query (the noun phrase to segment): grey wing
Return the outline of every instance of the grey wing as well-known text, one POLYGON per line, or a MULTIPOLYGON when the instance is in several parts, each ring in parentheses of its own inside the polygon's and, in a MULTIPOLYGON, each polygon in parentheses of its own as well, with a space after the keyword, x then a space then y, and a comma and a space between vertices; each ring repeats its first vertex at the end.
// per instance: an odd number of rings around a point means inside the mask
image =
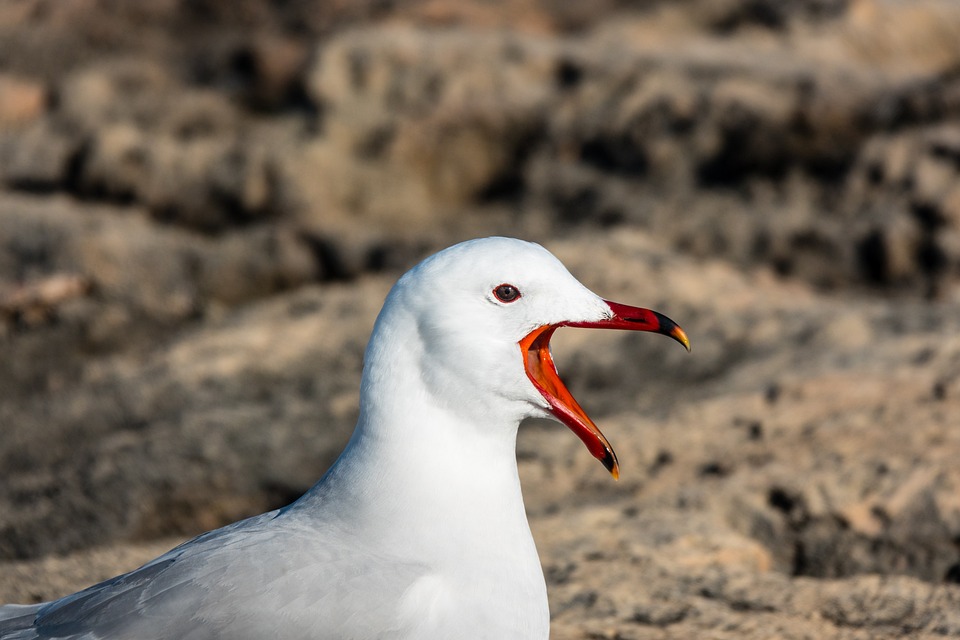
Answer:
POLYGON ((122 615, 126 594, 143 586, 167 564, 151 564, 133 572, 122 575, 56 601, 32 605, 7 605, 0 608, 0 640, 26 640, 42 638, 97 638, 94 629, 118 614, 122 615))
MULTIPOLYGON (((8 605, 2 608, 4 615, 0 616, 0 640, 35 638, 81 638, 122 637, 125 630, 136 625, 140 618, 149 617, 150 602, 167 590, 171 593, 188 592, 196 588, 205 581, 192 559, 211 555, 218 542, 247 531, 256 531, 260 522, 275 516, 272 512, 207 533, 189 541, 135 570, 115 577, 54 601, 35 605, 8 605)), ((156 632, 149 637, 162 637, 156 632)))
POLYGON ((6 605, 0 606, 0 638, 7 640, 27 640, 37 637, 31 627, 38 611, 45 604, 36 604, 32 605, 6 605))
POLYGON ((207 638, 258 638, 280 636, 291 638, 377 638, 397 633, 406 623, 398 606, 408 588, 425 572, 420 566, 387 561, 358 551, 342 536, 325 537, 314 526, 277 517, 276 511, 208 533, 186 543, 138 569, 58 600, 23 611, 10 626, 0 618, 0 640, 25 640, 35 638, 61 638, 77 640, 116 638, 201 640, 207 638), (32 616, 30 627, 24 624, 32 616))

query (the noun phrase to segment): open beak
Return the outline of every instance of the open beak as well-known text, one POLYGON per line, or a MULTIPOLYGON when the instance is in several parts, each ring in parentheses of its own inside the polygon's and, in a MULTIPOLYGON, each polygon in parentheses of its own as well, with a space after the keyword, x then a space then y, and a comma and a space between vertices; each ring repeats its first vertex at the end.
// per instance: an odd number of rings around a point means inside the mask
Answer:
POLYGON ((584 443, 593 456, 602 462, 615 479, 619 477, 619 467, 616 455, 608 440, 575 400, 560 378, 550 352, 549 341, 555 330, 561 326, 648 331, 664 334, 679 342, 689 351, 690 343, 685 333, 676 323, 656 311, 606 301, 612 312, 612 316, 605 320, 585 322, 567 322, 542 326, 529 333, 519 343, 524 359, 524 364, 527 375, 549 404, 551 413, 570 428, 584 443))

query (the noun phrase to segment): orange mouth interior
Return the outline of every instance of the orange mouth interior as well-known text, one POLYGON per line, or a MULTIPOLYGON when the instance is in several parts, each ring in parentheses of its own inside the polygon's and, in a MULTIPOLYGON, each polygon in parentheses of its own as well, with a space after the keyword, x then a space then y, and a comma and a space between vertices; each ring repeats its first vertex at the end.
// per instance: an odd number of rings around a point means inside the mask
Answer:
POLYGON ((549 341, 557 327, 556 325, 544 325, 525 336, 519 343, 523 355, 525 370, 529 379, 548 402, 551 413, 570 428, 584 443, 593 456, 600 460, 615 478, 619 478, 619 467, 616 455, 607 439, 574 398, 560 378, 551 355, 549 341))

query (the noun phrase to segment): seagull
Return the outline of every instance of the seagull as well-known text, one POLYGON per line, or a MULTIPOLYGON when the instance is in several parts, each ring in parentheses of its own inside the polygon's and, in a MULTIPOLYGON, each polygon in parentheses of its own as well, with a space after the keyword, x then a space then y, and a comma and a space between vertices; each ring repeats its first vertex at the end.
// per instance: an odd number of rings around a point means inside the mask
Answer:
POLYGON ((658 312, 603 300, 575 279, 557 258, 539 245, 515 239, 494 237, 462 242, 431 256, 402 276, 388 294, 365 352, 358 423, 347 447, 323 477, 293 504, 200 535, 135 570, 49 603, 0 606, 0 639, 248 639, 546 639, 549 635, 549 614, 545 581, 522 501, 515 449, 519 423, 529 417, 553 417, 570 428, 616 479, 620 469, 612 446, 562 383, 550 353, 550 338, 559 327, 601 328, 656 332, 673 338, 689 350, 689 340, 677 324, 658 312))

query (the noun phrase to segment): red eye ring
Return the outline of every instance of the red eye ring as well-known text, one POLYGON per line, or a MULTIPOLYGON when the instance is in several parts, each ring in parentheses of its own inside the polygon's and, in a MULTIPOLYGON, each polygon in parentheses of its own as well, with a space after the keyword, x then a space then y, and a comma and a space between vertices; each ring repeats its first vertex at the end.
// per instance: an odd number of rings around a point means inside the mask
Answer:
POLYGON ((494 295, 500 302, 509 303, 516 301, 522 296, 518 288, 510 284, 504 283, 497 286, 493 291, 494 295))

